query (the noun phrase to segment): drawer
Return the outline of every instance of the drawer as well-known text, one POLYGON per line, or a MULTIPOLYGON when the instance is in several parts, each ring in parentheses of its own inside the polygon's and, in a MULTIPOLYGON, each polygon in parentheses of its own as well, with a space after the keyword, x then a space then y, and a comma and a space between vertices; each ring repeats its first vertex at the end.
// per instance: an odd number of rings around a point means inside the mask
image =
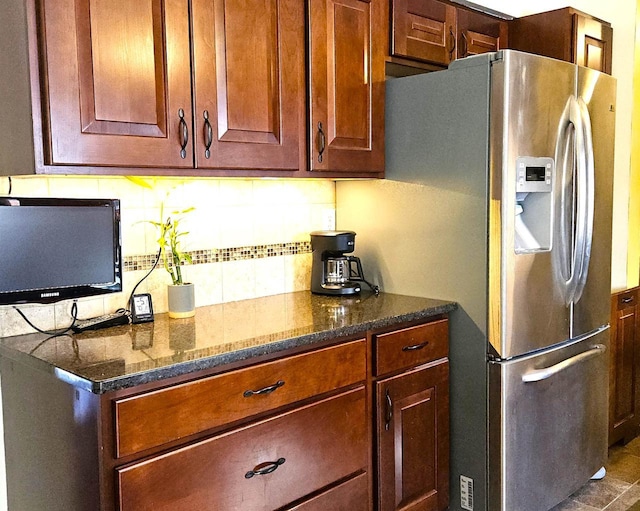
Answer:
POLYGON ((330 391, 362 381, 366 378, 366 340, 359 340, 194 381, 120 400, 115 401, 116 443, 117 456, 122 457, 216 427, 330 391))
POLYGON ((302 503, 291 508, 287 508, 287 511, 369 511, 371 508, 369 504, 369 495, 367 482, 368 478, 368 473, 362 473, 357 476, 305 501, 302 503))
POLYGON ((234 510, 273 511, 342 479, 366 471, 368 455, 368 437, 364 386, 224 434, 116 470, 120 511, 211 511, 234 510))
POLYGON ((448 320, 444 319, 425 324, 374 336, 375 362, 375 368, 376 376, 415 366, 448 356, 448 320))
POLYGON ((636 306, 638 297, 636 288, 627 291, 616 294, 617 302, 617 309, 620 310, 636 306))

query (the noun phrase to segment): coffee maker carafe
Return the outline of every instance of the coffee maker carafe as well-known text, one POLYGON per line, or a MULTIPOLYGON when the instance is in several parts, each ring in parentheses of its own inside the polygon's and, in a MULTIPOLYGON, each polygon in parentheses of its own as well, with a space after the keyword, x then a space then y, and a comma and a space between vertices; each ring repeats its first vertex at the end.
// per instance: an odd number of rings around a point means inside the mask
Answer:
POLYGON ((374 289, 364 278, 361 263, 358 257, 344 255, 354 251, 356 233, 352 231, 315 231, 310 234, 311 238, 312 258, 311 291, 318 294, 333 295, 347 295, 359 293, 361 289, 361 283, 365 283, 374 289))

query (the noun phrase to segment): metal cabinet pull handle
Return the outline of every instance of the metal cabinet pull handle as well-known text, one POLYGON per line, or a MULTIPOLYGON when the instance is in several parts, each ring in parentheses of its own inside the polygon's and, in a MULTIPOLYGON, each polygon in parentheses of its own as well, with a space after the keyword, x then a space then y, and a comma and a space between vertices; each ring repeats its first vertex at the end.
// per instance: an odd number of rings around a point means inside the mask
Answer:
POLYGON ((319 141, 318 162, 322 164, 323 158, 323 154, 325 150, 326 143, 326 139, 322 124, 322 122, 318 122, 318 137, 319 141))
POLYGON ((633 297, 625 297, 620 300, 624 303, 629 303, 633 302, 633 297))
POLYGON ((185 114, 184 110, 181 107, 178 111, 180 126, 180 143, 181 147, 180 156, 183 160, 186 158, 186 147, 188 143, 188 127, 186 122, 184 118, 185 114))
POLYGON ((280 458, 273 462, 268 462, 260 465, 249 471, 245 473, 245 478, 249 479, 257 475, 265 475, 273 472, 281 465, 285 463, 285 458, 280 458))
POLYGON ((402 347, 402 351, 413 351, 423 349, 430 343, 427 341, 424 342, 419 344, 407 346, 402 347))
POLYGON ((460 54, 461 52, 461 57, 466 57, 468 54, 468 41, 465 33, 464 32, 461 34, 463 46, 461 44, 461 49, 460 54))
POLYGON ((449 55, 450 59, 453 59, 453 55, 455 51, 456 47, 456 39, 455 35, 451 26, 449 27, 450 43, 451 48, 449 51, 449 55))
POLYGON ((268 394, 283 386, 285 382, 279 379, 275 384, 268 386, 258 390, 246 390, 243 394, 244 397, 250 397, 255 395, 268 394))
POLYGON ((385 426, 385 430, 388 431, 390 427, 391 420, 393 419, 393 403, 388 389, 387 389, 385 394, 386 402, 386 407, 385 426))
POLYGON ((213 132, 211 124, 209 120, 209 114, 207 110, 204 110, 203 115, 204 119, 205 139, 205 158, 209 159, 211 154, 210 149, 213 139, 213 132))
POLYGON ((606 346, 601 344, 597 344, 592 346, 589 350, 581 353, 552 366, 545 368, 530 371, 522 376, 522 381, 526 383, 540 381, 548 378, 582 361, 605 352, 606 350, 606 346))

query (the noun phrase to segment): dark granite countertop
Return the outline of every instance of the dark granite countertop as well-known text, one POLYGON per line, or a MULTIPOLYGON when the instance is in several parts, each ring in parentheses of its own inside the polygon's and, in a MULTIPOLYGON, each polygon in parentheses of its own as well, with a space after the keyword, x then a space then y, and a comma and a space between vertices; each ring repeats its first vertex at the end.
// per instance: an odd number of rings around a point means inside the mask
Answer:
POLYGON ((368 293, 355 297, 334 297, 314 295, 309 292, 297 292, 197 308, 195 317, 186 319, 170 319, 167 314, 156 314, 154 323, 120 326, 80 334, 52 336, 36 333, 0 339, 0 355, 53 373, 59 378, 77 387, 99 394, 249 359, 297 347, 308 346, 342 336, 356 335, 370 329, 384 328, 403 322, 422 319, 453 311, 457 306, 454 302, 382 293, 378 296, 368 293))

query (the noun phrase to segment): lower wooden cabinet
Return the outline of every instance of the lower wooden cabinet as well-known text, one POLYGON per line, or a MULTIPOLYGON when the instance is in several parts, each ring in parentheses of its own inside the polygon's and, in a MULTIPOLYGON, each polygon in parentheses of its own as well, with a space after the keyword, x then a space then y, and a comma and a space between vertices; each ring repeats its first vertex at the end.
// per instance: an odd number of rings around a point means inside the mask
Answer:
POLYGON ((444 510, 448 508, 449 494, 449 420, 448 362, 444 360, 425 366, 421 366, 405 373, 379 381, 375 386, 378 406, 377 434, 378 446, 378 491, 379 511, 399 511, 444 510))
POLYGON ((368 332, 360 338, 339 338, 313 349, 283 353, 280 357, 217 371, 208 370, 101 394, 81 390, 36 367, 0 357, 7 464, 9 510, 96 511, 444 511, 448 504, 449 423, 448 412, 448 324, 445 315, 368 332))
POLYGON ((375 387, 376 437, 377 511, 445 511, 449 505, 449 372, 448 351, 448 322, 445 318, 435 321, 373 336, 375 387))
POLYGON ((609 398, 609 445, 622 441, 627 443, 638 435, 640 426, 640 339, 638 335, 638 296, 639 288, 635 288, 612 295, 611 304, 611 336, 610 347, 609 398))

